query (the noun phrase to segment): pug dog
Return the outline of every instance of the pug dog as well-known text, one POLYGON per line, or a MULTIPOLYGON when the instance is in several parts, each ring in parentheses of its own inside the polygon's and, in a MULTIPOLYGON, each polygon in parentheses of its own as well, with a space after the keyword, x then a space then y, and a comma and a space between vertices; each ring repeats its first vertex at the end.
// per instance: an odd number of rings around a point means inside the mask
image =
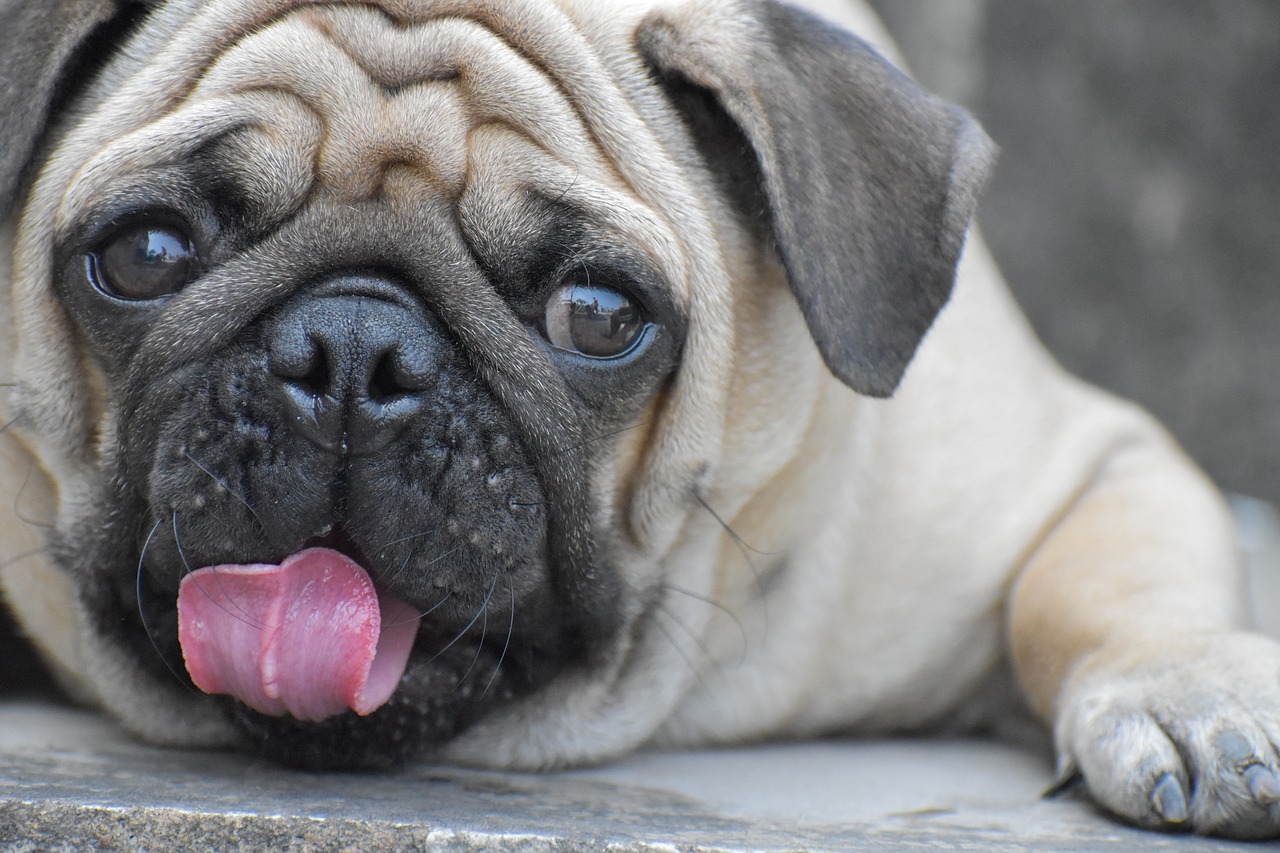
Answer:
MULTIPOLYGON (((1280 834, 1280 647, 1246 628, 1232 522, 1218 494, 1147 414, 1064 375, 1032 336, 970 223, 993 147, 969 115, 926 94, 866 42, 806 11, 771 0, 7 0, 0 39, 4 318, 0 328, 1 477, 12 509, 0 527, 4 596, 67 688, 156 744, 241 747, 308 767, 386 767, 417 759, 529 770, 601 762, 633 750, 933 728, 987 694, 1007 668, 1055 738, 1062 778, 1081 778, 1100 806, 1138 825, 1246 837, 1280 834)), ((846 13, 879 42, 865 9, 846 13)))

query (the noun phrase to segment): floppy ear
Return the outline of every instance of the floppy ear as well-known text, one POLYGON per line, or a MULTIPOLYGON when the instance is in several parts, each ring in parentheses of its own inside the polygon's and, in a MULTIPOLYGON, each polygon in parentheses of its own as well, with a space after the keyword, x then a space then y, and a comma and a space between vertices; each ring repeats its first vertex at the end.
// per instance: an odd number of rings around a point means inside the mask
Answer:
POLYGON ((800 10, 767 0, 745 3, 730 21, 706 4, 673 15, 652 17, 637 31, 637 46, 686 119, 707 164, 749 217, 763 221, 771 235, 812 335, 829 368, 843 382, 862 394, 886 398, 894 391, 923 336, 950 295, 968 224, 992 158, 993 146, 968 114, 929 95, 862 41, 800 10))
POLYGON ((0 119, 0 217, 7 215, 24 179, 29 160, 50 118, 54 103, 59 99, 63 85, 70 82, 71 70, 89 70, 94 60, 86 46, 93 36, 137 18, 152 3, 121 0, 0 0, 0 119))

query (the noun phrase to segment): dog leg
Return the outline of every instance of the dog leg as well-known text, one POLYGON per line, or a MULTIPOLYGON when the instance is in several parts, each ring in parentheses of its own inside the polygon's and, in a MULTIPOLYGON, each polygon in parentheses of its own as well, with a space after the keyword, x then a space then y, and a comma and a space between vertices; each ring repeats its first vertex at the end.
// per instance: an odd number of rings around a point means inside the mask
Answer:
POLYGON ((1011 646, 1016 670, 1035 707, 1054 727, 1061 772, 1081 774, 1093 798, 1105 808, 1140 825, 1250 838, 1280 835, 1280 643, 1246 631, 1230 515, 1210 485, 1167 444, 1147 442, 1118 450, 1086 491, 1051 530, 1013 586, 1009 616, 1011 646))

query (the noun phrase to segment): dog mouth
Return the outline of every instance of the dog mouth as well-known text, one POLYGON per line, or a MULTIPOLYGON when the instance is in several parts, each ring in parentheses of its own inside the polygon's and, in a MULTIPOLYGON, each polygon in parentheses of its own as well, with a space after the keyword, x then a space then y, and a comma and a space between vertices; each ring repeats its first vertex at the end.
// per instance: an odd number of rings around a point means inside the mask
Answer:
POLYGON ((319 722, 349 711, 365 717, 388 701, 404 674, 422 617, 418 610, 386 592, 377 590, 367 571, 358 562, 331 548, 312 547, 291 555, 278 564, 237 564, 203 567, 182 578, 177 602, 180 648, 193 684, 206 693, 230 695, 261 714, 319 722))
POLYGON ((403 765, 450 741, 486 713, 537 689, 568 664, 562 644, 553 638, 523 635, 516 624, 516 582, 495 574, 486 588, 468 595, 480 601, 443 617, 454 591, 445 590, 435 605, 416 606, 395 596, 383 581, 385 572, 367 559, 338 527, 332 533, 308 540, 301 549, 269 562, 192 567, 181 580, 176 598, 140 581, 146 630, 176 675, 217 700, 257 753, 279 762, 307 769, 380 769, 403 765))

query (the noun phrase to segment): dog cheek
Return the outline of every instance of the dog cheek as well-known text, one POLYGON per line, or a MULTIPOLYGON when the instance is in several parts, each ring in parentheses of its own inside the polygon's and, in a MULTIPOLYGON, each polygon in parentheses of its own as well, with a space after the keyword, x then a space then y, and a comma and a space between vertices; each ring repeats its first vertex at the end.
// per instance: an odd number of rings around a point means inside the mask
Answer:
POLYGON ((181 398, 150 412, 148 419, 135 422, 134 439, 140 446, 130 455, 144 471, 129 471, 135 480, 145 475, 145 497, 151 512, 148 524, 157 525, 146 555, 149 567, 163 567, 162 574, 172 583, 196 565, 187 565, 190 559, 202 564, 261 560, 265 554, 292 548, 314 533, 307 525, 328 506, 328 486, 336 475, 333 461, 301 442, 286 442, 281 416, 263 401, 268 399, 248 377, 256 374, 242 366, 218 366, 199 377, 187 377, 181 398))
POLYGON ((528 459, 503 418, 486 415, 484 406, 469 413, 456 413, 449 420, 460 429, 440 432, 423 422, 386 454, 356 460, 348 472, 350 527, 354 539, 395 577, 394 584, 402 594, 431 597, 444 588, 483 593, 497 576, 516 591, 547 584, 545 498, 528 459))

